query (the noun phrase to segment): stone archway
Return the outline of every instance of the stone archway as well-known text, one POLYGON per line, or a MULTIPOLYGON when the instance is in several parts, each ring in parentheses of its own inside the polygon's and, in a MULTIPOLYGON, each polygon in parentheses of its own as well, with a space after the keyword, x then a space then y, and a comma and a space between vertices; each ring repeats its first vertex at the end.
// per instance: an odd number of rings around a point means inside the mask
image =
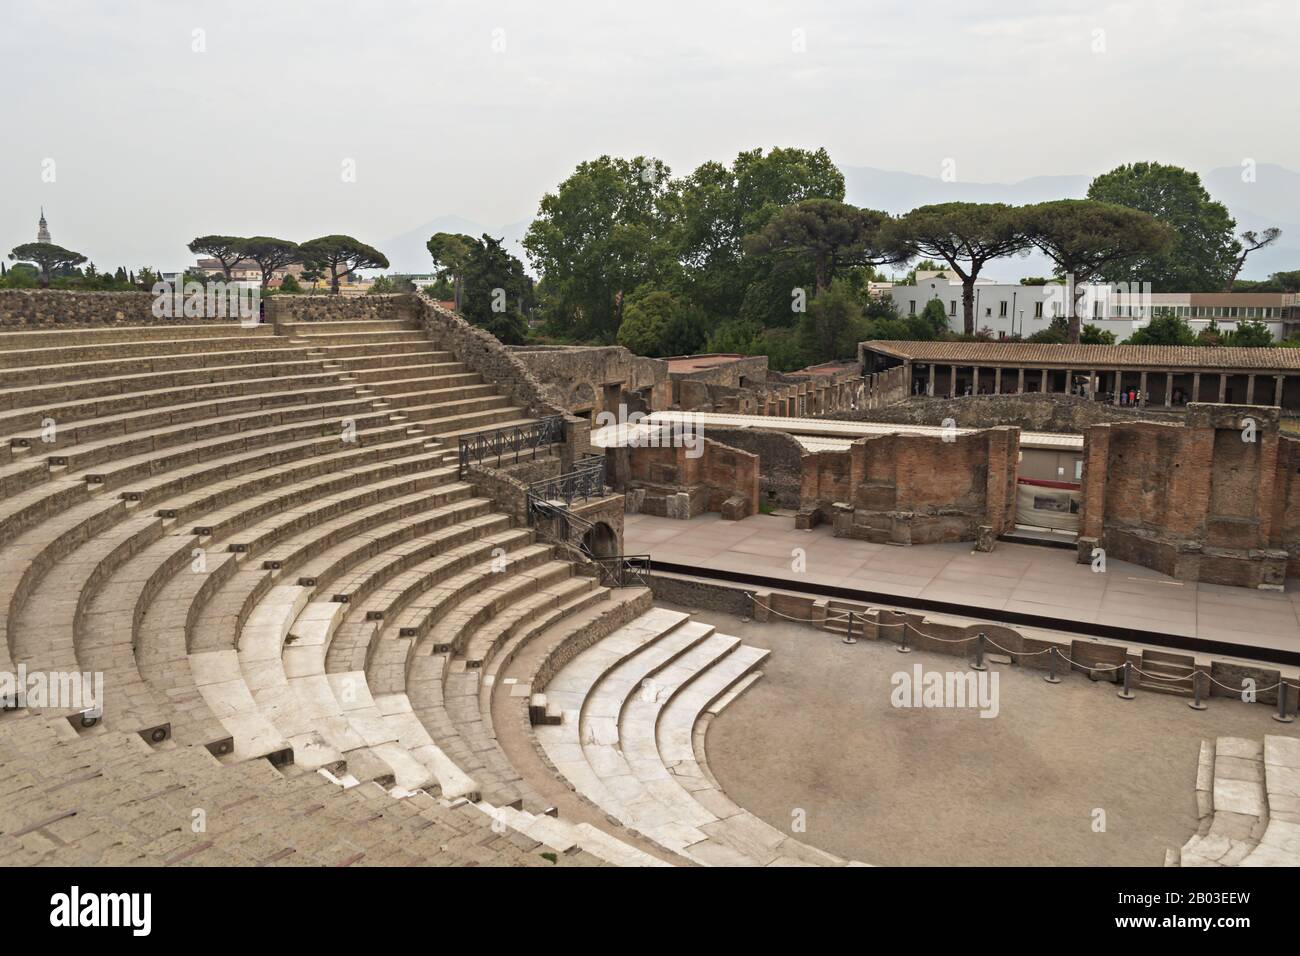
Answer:
POLYGON ((601 521, 594 524, 584 535, 582 541, 584 548, 592 555, 598 558, 615 556, 618 552, 618 538, 616 532, 608 523, 601 521))

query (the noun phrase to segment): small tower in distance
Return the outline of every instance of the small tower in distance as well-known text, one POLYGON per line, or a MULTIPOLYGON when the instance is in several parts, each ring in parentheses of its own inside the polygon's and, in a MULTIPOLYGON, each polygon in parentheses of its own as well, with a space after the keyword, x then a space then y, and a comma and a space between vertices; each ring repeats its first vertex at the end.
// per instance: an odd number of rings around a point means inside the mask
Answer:
POLYGON ((38 227, 37 242, 49 244, 51 240, 50 234, 42 206, 38 227))

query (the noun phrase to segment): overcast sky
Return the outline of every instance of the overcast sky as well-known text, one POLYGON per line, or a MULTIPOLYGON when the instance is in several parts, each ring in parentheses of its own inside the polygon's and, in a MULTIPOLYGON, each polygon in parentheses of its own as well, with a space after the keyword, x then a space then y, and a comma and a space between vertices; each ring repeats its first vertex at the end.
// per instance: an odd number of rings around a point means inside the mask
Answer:
POLYGON ((1151 158, 1203 170, 1253 159, 1300 167, 1300 129, 1294 110, 1300 18, 1295 0, 1108 3, 987 0, 852 3, 570 2, 298 2, 283 0, 41 2, 5 4, 0 56, 6 142, 0 155, 0 247, 33 240, 39 205, 44 205, 55 241, 85 253, 102 266, 175 268, 189 260, 182 244, 198 233, 272 234, 299 240, 338 231, 375 243, 442 215, 459 215, 491 226, 529 218, 540 198, 583 160, 603 153, 659 155, 677 174, 755 146, 826 146, 835 162, 939 176, 947 158, 961 180, 1009 182, 1036 175, 1095 174, 1124 161, 1151 158))

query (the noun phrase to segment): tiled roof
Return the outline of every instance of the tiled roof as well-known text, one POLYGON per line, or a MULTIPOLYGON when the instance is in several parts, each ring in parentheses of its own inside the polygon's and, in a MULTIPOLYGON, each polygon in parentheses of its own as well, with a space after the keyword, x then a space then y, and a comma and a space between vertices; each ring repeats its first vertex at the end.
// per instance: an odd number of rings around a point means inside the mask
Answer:
POLYGON ((1300 348, 1199 347, 1194 346, 1121 345, 1043 344, 1016 342, 954 342, 873 340, 862 344, 865 348, 884 354, 925 362, 961 364, 968 362, 1102 369, 1115 368, 1183 368, 1300 371, 1300 348))

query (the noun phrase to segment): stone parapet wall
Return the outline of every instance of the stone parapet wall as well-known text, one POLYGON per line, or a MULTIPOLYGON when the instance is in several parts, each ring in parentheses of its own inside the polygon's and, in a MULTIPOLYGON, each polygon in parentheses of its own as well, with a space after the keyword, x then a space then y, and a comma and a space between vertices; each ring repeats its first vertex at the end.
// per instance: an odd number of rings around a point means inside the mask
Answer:
POLYGON ((563 408, 551 402, 546 396, 543 384, 529 367, 494 336, 440 305, 422 293, 396 297, 411 299, 416 305, 418 318, 435 343, 440 347, 453 352, 457 358, 509 396, 512 402, 525 408, 529 415, 536 417, 560 415, 571 418, 563 408))
POLYGON ((369 294, 361 296, 348 296, 328 294, 296 295, 278 294, 265 299, 264 319, 269 322, 360 321, 366 320, 409 321, 421 319, 421 305, 413 294, 369 294))
MULTIPOLYGON (((65 290, 0 289, 0 327, 46 329, 62 327, 194 324, 202 320, 191 318, 155 318, 152 309, 155 297, 151 292, 92 292, 65 290)), ((218 321, 230 322, 229 318, 218 321)))
POLYGON ((667 364, 661 360, 638 356, 621 346, 509 346, 508 351, 534 372, 541 382, 545 397, 552 403, 571 412, 618 413, 620 404, 627 404, 629 412, 646 412, 668 408, 672 402, 672 383, 668 380, 667 364))

